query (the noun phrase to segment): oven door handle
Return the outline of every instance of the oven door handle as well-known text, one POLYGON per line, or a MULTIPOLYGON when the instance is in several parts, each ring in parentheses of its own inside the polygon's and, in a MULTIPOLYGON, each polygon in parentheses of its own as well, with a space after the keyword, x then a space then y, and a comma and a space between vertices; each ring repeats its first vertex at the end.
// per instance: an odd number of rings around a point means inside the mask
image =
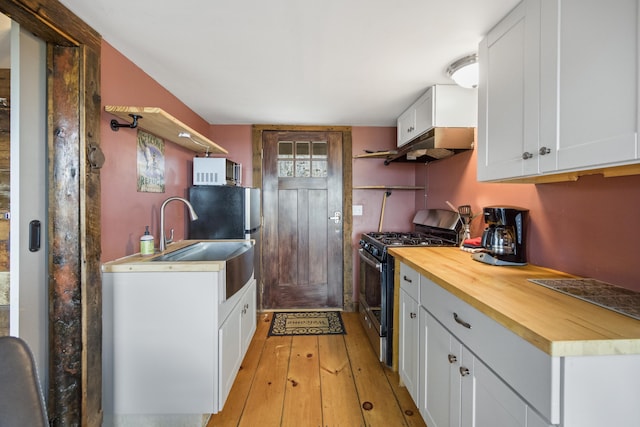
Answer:
POLYGON ((364 249, 360 248, 359 251, 360 258, 366 263, 380 272, 382 272, 382 263, 381 263, 365 251, 364 249))

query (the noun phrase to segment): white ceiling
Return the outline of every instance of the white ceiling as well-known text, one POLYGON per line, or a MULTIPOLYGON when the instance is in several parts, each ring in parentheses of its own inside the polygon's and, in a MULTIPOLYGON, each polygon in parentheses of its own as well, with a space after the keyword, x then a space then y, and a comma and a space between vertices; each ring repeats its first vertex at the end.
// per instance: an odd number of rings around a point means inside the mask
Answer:
POLYGON ((446 67, 456 59, 476 51, 478 42, 496 22, 517 4, 519 0, 184 0, 177 1, 139 0, 60 0, 63 4, 99 32, 104 39, 211 124, 285 124, 394 126, 396 117, 430 85, 438 83, 452 83, 445 73, 446 67))

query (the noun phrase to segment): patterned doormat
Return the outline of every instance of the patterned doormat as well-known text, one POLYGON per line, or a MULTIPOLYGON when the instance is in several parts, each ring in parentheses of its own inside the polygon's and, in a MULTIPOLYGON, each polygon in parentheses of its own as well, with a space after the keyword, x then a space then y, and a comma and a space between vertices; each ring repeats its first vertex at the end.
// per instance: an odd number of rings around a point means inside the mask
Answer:
POLYGON ((315 311, 311 312, 274 312, 268 335, 271 336, 312 335, 346 334, 340 312, 334 311, 318 312, 315 311))

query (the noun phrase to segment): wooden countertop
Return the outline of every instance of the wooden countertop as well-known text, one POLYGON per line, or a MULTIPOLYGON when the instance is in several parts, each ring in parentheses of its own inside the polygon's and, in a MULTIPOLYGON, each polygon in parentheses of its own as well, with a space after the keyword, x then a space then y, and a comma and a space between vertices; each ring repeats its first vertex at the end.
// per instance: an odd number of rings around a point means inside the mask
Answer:
POLYGON ((169 262, 155 261, 151 262, 156 257, 170 253, 203 240, 183 240, 169 245, 167 250, 162 253, 158 252, 153 255, 144 256, 138 253, 102 264, 102 273, 133 272, 157 272, 161 271, 170 272, 203 271, 219 271, 224 269, 225 265, 225 261, 185 261, 179 262, 173 261, 169 262))
POLYGON ((607 355, 640 354, 640 321, 615 312, 530 282, 526 279, 575 278, 566 273, 531 265, 521 267, 495 266, 474 261, 470 254, 457 248, 426 248, 402 247, 389 249, 389 253, 456 296, 545 352, 553 356, 607 355))

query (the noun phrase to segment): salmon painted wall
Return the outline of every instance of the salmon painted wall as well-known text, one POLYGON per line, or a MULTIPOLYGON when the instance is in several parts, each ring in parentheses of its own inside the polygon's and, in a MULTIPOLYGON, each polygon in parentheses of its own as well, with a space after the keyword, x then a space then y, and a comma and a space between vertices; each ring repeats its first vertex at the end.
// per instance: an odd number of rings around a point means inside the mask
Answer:
MULTIPOLYGON (((382 207, 385 190, 354 189, 359 186, 415 186, 416 177, 413 166, 409 164, 395 163, 384 165, 384 159, 354 159, 352 164, 353 170, 353 185, 352 202, 354 206, 358 205, 362 206, 363 216, 353 216, 352 252, 353 266, 354 301, 359 300, 359 268, 358 243, 362 233, 375 231, 379 229, 382 216, 382 231, 407 231, 413 229, 412 222, 415 211, 415 191, 401 190, 392 190, 386 201, 383 214, 382 207)), ((365 150, 376 151, 385 151, 396 147, 396 127, 353 127, 352 132, 352 147, 353 155, 364 154, 365 150)))
POLYGON ((227 157, 234 162, 242 164, 242 186, 249 187, 253 186, 252 175, 253 175, 252 166, 252 130, 250 125, 211 125, 208 134, 211 139, 223 147, 228 151, 227 157))
MULTIPOLYGON (((149 224, 157 247, 159 240, 159 209, 165 198, 175 195, 185 197, 192 182, 192 159, 195 154, 171 142, 165 142, 165 165, 166 193, 138 193, 136 185, 136 130, 125 128, 113 133, 109 125, 114 116, 103 111, 101 118, 101 145, 107 160, 101 171, 102 233, 102 262, 139 252, 139 236, 144 232, 145 225, 149 224)), ((111 46, 103 40, 102 49, 102 105, 158 106, 168 112, 228 150, 230 159, 243 165, 243 186, 252 186, 252 146, 250 125, 210 125, 111 46)), ((414 168, 396 164, 384 167, 381 160, 353 160, 354 185, 394 184, 399 185, 414 185, 414 168)), ((364 207, 364 216, 354 218, 354 231, 352 239, 354 263, 359 237, 362 232, 377 230, 383 191, 355 190, 353 196, 354 203, 364 207)), ((395 128, 354 127, 352 132, 353 154, 361 153, 365 150, 384 150, 395 146, 395 128)), ((413 192, 396 191, 388 199, 384 223, 385 230, 410 228, 413 210, 413 192)), ((187 222, 185 209, 177 201, 167 205, 167 228, 175 227, 175 240, 184 239, 187 222)))
MULTIPOLYGON (((637 224, 640 219, 640 176, 604 178, 600 175, 585 176, 574 182, 543 184, 519 184, 479 183, 476 178, 476 151, 471 151, 426 165, 416 166, 416 181, 426 187, 426 197, 416 197, 416 207, 425 202, 429 208, 447 208, 445 201, 449 200, 453 205, 470 204, 474 212, 480 212, 484 206, 497 205, 514 205, 529 209, 529 226, 527 238, 528 262, 585 277, 594 278, 640 291, 640 262, 639 253, 640 229, 637 224)), ((480 235, 485 225, 480 215, 472 222, 472 236, 480 235)))
MULTIPOLYGON (((101 170, 102 262, 139 252, 139 239, 148 224, 155 239, 156 248, 159 243, 159 211, 163 201, 170 196, 187 197, 187 189, 191 182, 192 160, 194 153, 170 142, 165 142, 165 193, 138 193, 136 179, 137 175, 136 156, 137 130, 125 128, 115 132, 110 129, 110 121, 115 117, 103 110, 101 117, 101 146, 106 158, 105 164, 101 170)), ((208 135, 210 125, 197 115, 130 61, 103 40, 102 46, 101 87, 102 105, 143 106, 160 107, 199 132, 208 135)), ((185 206, 178 202, 171 202, 166 209, 166 227, 175 229, 175 240, 184 239, 187 217, 185 206)))

